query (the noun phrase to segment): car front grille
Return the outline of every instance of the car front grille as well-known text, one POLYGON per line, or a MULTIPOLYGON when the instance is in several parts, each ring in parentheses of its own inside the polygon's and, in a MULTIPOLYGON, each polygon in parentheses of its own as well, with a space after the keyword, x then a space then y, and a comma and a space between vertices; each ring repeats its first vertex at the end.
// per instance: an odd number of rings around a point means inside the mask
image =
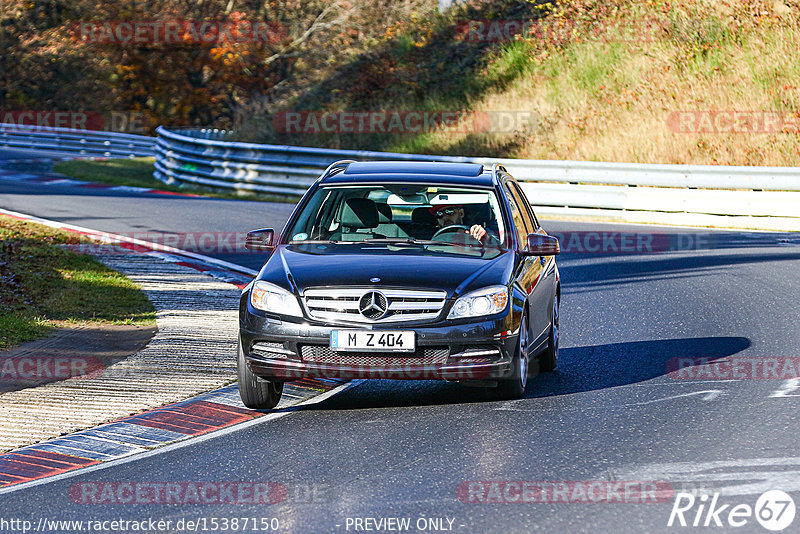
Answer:
POLYGON ((440 315, 447 295, 445 291, 404 290, 368 287, 364 288, 317 288, 307 289, 303 295, 303 301, 310 318, 323 321, 341 321, 376 324, 405 321, 434 320, 440 315), (374 292, 374 307, 365 309, 371 302, 371 296, 374 292), (383 314, 378 311, 385 308, 383 314))
POLYGON ((333 351, 329 347, 321 345, 302 345, 300 349, 303 360, 308 363, 344 366, 354 366, 379 369, 386 368, 400 368, 408 366, 426 366, 441 365, 446 363, 449 353, 448 346, 418 348, 416 352, 399 355, 395 353, 355 352, 333 351))

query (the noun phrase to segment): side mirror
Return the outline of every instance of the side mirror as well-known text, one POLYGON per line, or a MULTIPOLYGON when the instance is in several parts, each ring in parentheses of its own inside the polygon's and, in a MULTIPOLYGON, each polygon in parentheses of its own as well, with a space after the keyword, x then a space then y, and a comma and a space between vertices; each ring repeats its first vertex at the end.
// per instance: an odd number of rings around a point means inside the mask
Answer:
POLYGON ((536 233, 528 234, 528 242, 527 246, 523 252, 523 254, 533 256, 551 256, 560 254, 560 245, 558 239, 552 236, 536 233))
POLYGON ((271 251, 275 248, 274 239, 274 230, 270 228, 266 229, 255 230, 247 233, 245 244, 245 248, 249 250, 262 251, 271 251))

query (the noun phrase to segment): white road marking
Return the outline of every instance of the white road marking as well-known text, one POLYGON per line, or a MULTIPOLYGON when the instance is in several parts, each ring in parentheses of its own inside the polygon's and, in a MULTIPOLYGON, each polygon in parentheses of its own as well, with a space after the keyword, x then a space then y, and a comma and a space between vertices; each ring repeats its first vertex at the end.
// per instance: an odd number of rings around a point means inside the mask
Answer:
POLYGON ((69 179, 57 179, 55 180, 49 181, 45 184, 50 185, 82 185, 87 182, 78 181, 69 179))
POLYGON ((785 381, 780 389, 773 392, 770 396, 770 398, 796 397, 800 397, 800 393, 796 394, 791 393, 795 391, 800 390, 800 378, 793 378, 785 381))
POLYGON ((710 401, 714 400, 724 393, 722 390, 718 390, 707 390, 675 395, 653 400, 637 403, 630 403, 625 405, 628 406, 644 405, 685 397, 697 395, 704 395, 700 400, 706 401, 710 401))
POLYGON ((107 189, 111 191, 130 192, 143 192, 152 191, 152 189, 150 188, 131 186, 115 186, 107 189))
POLYGON ((526 399, 520 399, 518 400, 508 401, 504 402, 498 407, 493 410, 496 411, 528 411, 516 407, 516 403, 517 404, 526 399))
POLYGON ((751 495, 760 494, 770 490, 779 489, 787 492, 800 491, 800 457, 779 457, 775 458, 755 458, 720 461, 657 463, 615 470, 614 477, 618 480, 635 480, 664 481, 670 483, 675 491, 718 493, 725 496, 751 495))

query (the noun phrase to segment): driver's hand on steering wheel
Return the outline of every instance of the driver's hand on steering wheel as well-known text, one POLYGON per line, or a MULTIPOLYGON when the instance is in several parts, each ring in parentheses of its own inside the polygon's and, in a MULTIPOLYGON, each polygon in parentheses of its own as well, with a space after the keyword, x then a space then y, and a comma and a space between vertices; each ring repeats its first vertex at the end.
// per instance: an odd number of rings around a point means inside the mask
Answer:
POLYGON ((476 224, 469 229, 469 234, 474 238, 479 241, 483 241, 484 237, 488 236, 487 235, 487 231, 480 225, 476 224))

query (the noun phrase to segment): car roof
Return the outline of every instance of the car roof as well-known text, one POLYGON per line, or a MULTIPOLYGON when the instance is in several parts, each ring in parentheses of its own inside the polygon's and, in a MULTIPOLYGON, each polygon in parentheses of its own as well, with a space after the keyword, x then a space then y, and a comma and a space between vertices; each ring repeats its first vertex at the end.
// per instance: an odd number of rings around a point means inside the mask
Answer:
POLYGON ((321 184, 357 184, 397 182, 426 184, 433 183, 451 185, 466 185, 488 187, 493 186, 493 179, 491 173, 484 173, 484 165, 473 163, 428 162, 381 161, 373 162, 355 162, 349 163, 344 171, 325 177, 321 180, 321 184))

